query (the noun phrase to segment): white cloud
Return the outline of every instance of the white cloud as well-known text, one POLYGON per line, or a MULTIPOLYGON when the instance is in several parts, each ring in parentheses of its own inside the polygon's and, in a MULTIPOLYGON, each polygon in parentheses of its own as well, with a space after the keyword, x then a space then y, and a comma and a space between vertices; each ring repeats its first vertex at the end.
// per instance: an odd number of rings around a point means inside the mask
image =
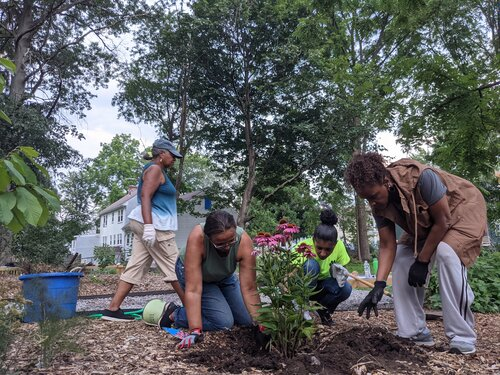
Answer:
POLYGON ((125 133, 130 135, 141 143, 141 148, 149 147, 157 137, 155 129, 148 125, 137 125, 118 118, 118 112, 117 108, 111 105, 112 98, 118 90, 116 82, 111 82, 108 88, 97 91, 97 97, 91 101, 92 109, 86 113, 87 117, 83 120, 79 120, 78 130, 86 138, 81 140, 68 136, 67 138, 69 145, 76 149, 86 158, 93 158, 97 156, 101 148, 101 143, 109 143, 115 135, 125 133))

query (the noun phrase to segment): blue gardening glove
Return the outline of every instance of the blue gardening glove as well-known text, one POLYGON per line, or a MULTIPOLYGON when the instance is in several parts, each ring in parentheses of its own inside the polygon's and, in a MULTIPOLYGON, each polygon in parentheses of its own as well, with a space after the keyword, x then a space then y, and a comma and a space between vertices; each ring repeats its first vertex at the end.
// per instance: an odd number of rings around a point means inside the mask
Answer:
POLYGON ((201 329, 198 328, 196 329, 191 330, 190 334, 181 340, 177 347, 179 349, 189 348, 195 344, 197 342, 202 341, 203 337, 203 333, 202 333, 201 329))
POLYGON ((365 309, 366 309, 366 318, 369 319, 372 308, 374 312, 378 318, 378 312, 377 305, 383 296, 384 292, 384 288, 386 287, 386 281, 377 281, 374 283, 374 287, 364 299, 360 304, 358 308, 358 312, 359 316, 362 316, 365 309))
POLYGON ((426 282, 428 271, 428 267, 430 262, 421 262, 417 258, 410 268, 408 276, 408 282, 410 286, 417 287, 422 287, 426 282))
POLYGON ((271 340, 271 336, 265 333, 264 334, 265 329, 266 328, 260 325, 255 325, 254 328, 254 337, 256 342, 259 349, 267 349, 270 341, 271 340))

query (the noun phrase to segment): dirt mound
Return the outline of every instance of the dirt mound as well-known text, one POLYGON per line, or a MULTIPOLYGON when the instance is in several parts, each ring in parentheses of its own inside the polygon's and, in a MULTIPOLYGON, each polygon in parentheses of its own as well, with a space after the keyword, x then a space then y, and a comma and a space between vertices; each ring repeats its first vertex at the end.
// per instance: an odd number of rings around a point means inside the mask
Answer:
POLYGON ((411 343, 405 342, 397 338, 385 329, 378 327, 355 327, 347 331, 337 334, 325 330, 318 336, 308 350, 304 350, 292 359, 284 360, 277 353, 260 351, 256 348, 250 329, 239 329, 227 332, 213 333, 199 346, 197 352, 182 353, 190 363, 206 366, 210 371, 236 373, 259 371, 269 371, 276 374, 302 374, 311 373, 334 374, 352 374, 358 367, 361 372, 378 370, 393 371, 400 373, 407 371, 414 371, 416 366, 424 368, 428 358, 426 353, 411 343))

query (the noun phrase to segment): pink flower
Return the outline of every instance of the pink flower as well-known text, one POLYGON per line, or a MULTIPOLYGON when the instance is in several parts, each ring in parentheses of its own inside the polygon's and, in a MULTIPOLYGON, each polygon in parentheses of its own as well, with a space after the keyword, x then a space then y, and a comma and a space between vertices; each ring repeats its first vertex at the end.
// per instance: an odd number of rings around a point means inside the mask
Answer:
POLYGON ((296 248, 296 252, 302 254, 306 252, 307 251, 311 251, 312 246, 305 244, 307 243, 302 243, 296 248))
POLYGON ((300 228, 296 225, 294 224, 288 223, 286 228, 283 229, 283 234, 288 235, 286 234, 292 235, 290 234, 298 233, 300 232, 300 228))
POLYGON ((257 236, 254 239, 254 243, 258 246, 262 247, 266 246, 271 247, 278 245, 278 243, 270 233, 264 232, 259 232, 257 236))
POLYGON ((274 240, 278 243, 278 244, 283 245, 288 241, 289 237, 284 235, 280 233, 273 235, 274 240))
POLYGON ((252 256, 259 256, 261 253, 261 251, 257 249, 254 249, 251 253, 252 256))
POLYGON ((305 252, 304 250, 303 256, 304 256, 309 259, 314 258, 315 258, 316 255, 310 250, 306 250, 305 252))

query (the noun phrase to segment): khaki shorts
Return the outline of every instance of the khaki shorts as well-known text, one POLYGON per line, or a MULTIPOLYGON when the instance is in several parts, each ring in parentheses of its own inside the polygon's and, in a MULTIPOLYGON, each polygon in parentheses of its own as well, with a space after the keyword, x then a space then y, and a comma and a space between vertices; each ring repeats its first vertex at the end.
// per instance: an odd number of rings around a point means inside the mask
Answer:
POLYGON ((146 273, 148 272, 153 260, 154 260, 165 276, 163 280, 167 282, 177 281, 177 277, 175 271, 175 266, 179 253, 175 240, 175 233, 172 231, 162 231, 156 230, 156 241, 152 248, 148 248, 142 243, 143 228, 143 224, 134 220, 130 220, 129 226, 134 235, 132 247, 132 253, 125 269, 120 278, 122 280, 128 283, 136 285, 140 283, 146 273))

